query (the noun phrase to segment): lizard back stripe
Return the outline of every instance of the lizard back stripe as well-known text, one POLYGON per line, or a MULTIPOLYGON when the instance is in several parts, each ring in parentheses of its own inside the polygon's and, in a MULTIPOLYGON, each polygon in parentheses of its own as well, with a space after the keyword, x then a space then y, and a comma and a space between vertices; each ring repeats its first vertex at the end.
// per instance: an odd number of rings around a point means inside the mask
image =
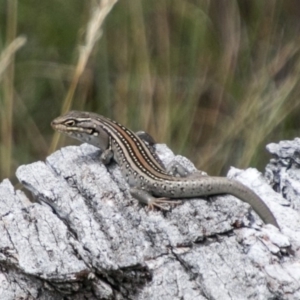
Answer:
POLYGON ((143 173, 153 179, 158 180, 168 180, 175 181, 158 163, 150 152, 146 145, 131 131, 120 124, 112 120, 103 117, 101 118, 98 117, 99 124, 104 130, 108 130, 113 139, 115 139, 119 147, 119 151, 122 147, 126 147, 122 151, 124 157, 140 170, 143 173))

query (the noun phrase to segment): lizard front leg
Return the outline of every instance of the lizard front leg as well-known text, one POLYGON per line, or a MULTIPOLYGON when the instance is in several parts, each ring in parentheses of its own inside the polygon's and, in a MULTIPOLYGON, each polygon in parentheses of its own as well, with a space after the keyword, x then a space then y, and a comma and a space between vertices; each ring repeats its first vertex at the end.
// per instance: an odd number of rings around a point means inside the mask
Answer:
POLYGON ((151 151, 153 155, 155 155, 156 158, 160 165, 165 168, 168 173, 172 176, 179 177, 199 177, 204 175, 198 172, 194 173, 192 173, 189 171, 182 165, 178 162, 176 161, 172 161, 166 168, 160 159, 157 155, 155 151, 154 144, 155 146, 156 142, 152 136, 148 133, 143 131, 139 131, 135 133, 146 145, 151 151))
POLYGON ((101 161, 104 165, 108 165, 112 160, 114 155, 113 152, 114 151, 110 148, 108 148, 102 152, 100 157, 101 161))
POLYGON ((137 132, 136 133, 136 134, 143 142, 148 144, 150 146, 154 146, 156 143, 153 137, 148 133, 144 131, 139 131, 137 132))

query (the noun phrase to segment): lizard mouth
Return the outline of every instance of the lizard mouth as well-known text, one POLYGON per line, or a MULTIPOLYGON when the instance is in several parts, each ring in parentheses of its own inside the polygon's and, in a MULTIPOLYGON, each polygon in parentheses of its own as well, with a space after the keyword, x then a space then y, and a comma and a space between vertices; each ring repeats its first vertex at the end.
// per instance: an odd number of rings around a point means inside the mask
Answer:
POLYGON ((74 133, 72 131, 66 130, 66 126, 65 125, 56 123, 55 120, 51 122, 51 127, 58 132, 61 133, 68 135, 73 135, 70 133, 74 133))
POLYGON ((55 121, 55 120, 51 122, 51 127, 56 130, 60 132, 62 131, 64 126, 60 124, 57 124, 55 121))

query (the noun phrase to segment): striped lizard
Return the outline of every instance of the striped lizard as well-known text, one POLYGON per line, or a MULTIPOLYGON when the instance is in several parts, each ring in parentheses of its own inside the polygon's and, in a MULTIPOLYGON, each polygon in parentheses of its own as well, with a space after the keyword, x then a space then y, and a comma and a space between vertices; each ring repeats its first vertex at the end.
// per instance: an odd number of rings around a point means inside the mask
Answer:
POLYGON ((230 194, 251 205, 254 210, 266 224, 268 223, 280 228, 273 214, 260 197, 247 187, 235 180, 229 179, 225 177, 196 176, 187 176, 183 174, 183 167, 174 165, 171 170, 167 171, 156 154, 146 142, 153 143, 150 136, 144 133, 135 133, 118 123, 103 116, 94 113, 77 111, 72 111, 53 120, 51 124, 54 129, 81 141, 94 145, 102 150, 101 161, 107 165, 112 159, 118 164, 124 177, 129 184, 131 195, 142 203, 146 204, 152 208, 157 207, 163 209, 166 203, 174 203, 174 199, 193 198, 203 196, 223 194, 230 194))

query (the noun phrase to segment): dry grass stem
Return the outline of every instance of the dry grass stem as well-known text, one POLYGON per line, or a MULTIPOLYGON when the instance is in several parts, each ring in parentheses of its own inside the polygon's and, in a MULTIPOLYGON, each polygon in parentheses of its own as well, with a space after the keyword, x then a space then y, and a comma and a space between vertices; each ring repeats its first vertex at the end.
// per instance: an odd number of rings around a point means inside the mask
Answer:
POLYGON ((5 72, 5 71, 14 57, 15 54, 17 50, 19 50, 26 42, 26 38, 24 37, 18 37, 9 44, 2 52, 0 56, 0 81, 1 81, 5 72))
POLYGON ((80 47, 79 56, 77 64, 71 85, 63 105, 62 108, 62 113, 63 113, 69 110, 71 106, 73 97, 80 77, 82 74, 86 66, 88 60, 97 41, 101 36, 102 32, 101 28, 106 17, 111 10, 114 5, 118 0, 103 0, 99 1, 98 5, 91 8, 91 17, 87 25, 86 34, 85 44, 80 47))
MULTIPOLYGON (((84 45, 80 46, 79 52, 79 56, 75 71, 73 77, 71 84, 66 97, 62 106, 62 113, 64 113, 70 109, 75 91, 77 87, 80 78, 85 68, 89 58, 95 45, 97 41, 101 36, 102 32, 102 26, 105 19, 115 4, 119 0, 99 0, 97 5, 91 7, 91 16, 89 21, 87 25, 85 43, 84 45)), ((57 146, 59 138, 59 134, 55 133, 53 137, 52 141, 49 152, 52 153, 57 146)))

